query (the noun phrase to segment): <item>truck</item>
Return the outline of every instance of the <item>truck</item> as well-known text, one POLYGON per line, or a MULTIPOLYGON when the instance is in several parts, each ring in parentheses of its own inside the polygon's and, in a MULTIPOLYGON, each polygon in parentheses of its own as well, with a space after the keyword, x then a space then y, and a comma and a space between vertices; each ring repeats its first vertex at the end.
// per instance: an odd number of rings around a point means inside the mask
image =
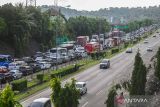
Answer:
POLYGON ((0 54, 0 66, 6 66, 8 68, 9 63, 13 62, 13 60, 11 56, 10 55, 6 55, 0 54))
POLYGON ((91 53, 98 52, 100 49, 100 44, 97 42, 90 42, 85 45, 85 49, 87 53, 91 53))
POLYGON ((81 46, 84 47, 89 41, 89 36, 78 36, 76 39, 76 44, 81 46))

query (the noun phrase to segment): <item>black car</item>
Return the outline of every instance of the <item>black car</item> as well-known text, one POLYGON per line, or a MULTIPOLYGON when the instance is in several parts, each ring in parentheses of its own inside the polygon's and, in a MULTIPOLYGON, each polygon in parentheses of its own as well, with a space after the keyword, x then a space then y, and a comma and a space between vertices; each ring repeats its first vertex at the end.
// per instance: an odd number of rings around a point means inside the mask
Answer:
POLYGON ((108 59, 103 59, 100 63, 100 69, 106 68, 106 69, 110 67, 110 60, 108 59))
POLYGON ((22 66, 22 68, 21 66, 19 70, 22 72, 23 77, 24 76, 25 76, 33 73, 33 68, 29 66, 22 66))
POLYGON ((41 68, 40 65, 35 63, 31 63, 30 66, 33 70, 33 73, 38 72, 42 69, 41 68))
POLYGON ((14 78, 11 73, 0 73, 0 79, 1 83, 12 82, 10 81, 14 80, 14 78))

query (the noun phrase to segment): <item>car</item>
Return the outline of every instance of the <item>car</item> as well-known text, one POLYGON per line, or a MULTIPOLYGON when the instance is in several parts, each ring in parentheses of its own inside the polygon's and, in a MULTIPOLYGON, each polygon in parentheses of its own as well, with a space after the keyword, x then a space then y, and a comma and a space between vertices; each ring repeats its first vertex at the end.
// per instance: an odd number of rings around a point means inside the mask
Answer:
POLYGON ((39 65, 42 70, 51 68, 51 64, 47 62, 43 61, 44 62, 38 62, 39 65))
POLYGON ((19 69, 21 65, 19 63, 13 62, 9 64, 8 67, 9 70, 18 70, 19 69))
POLYGON ((39 56, 40 57, 36 57, 35 60, 37 62, 45 60, 42 58, 44 57, 39 56))
POLYGON ((148 39, 146 39, 145 38, 144 43, 148 43, 148 39))
POLYGON ((0 66, 0 73, 7 73, 8 71, 8 70, 6 66, 0 66))
POLYGON ((106 69, 110 67, 110 60, 108 59, 103 59, 100 63, 100 69, 106 68, 106 69))
POLYGON ((148 48, 147 46, 147 51, 153 51, 153 49, 149 46, 148 48))
POLYGON ((78 89, 80 91, 80 95, 83 95, 87 93, 87 91, 86 82, 77 82, 75 83, 76 89, 78 89))
POLYGON ((33 73, 40 71, 41 69, 40 65, 36 63, 32 63, 28 65, 33 69, 33 73))
POLYGON ((25 61, 27 64, 34 63, 35 62, 33 58, 29 57, 24 57, 22 58, 24 62, 25 61))
POLYGON ((60 64, 64 62, 64 57, 63 56, 59 54, 54 53, 49 56, 47 57, 51 58, 53 63, 56 64, 60 64))
POLYGON ((52 107, 51 101, 50 98, 37 98, 39 99, 35 99, 28 107, 52 107))
POLYGON ((22 71, 22 75, 25 76, 33 73, 33 68, 29 66, 21 66, 19 70, 20 70, 21 73, 22 71))
POLYGON ((132 48, 128 48, 126 51, 126 53, 132 53, 132 48))
POLYGON ((18 79, 22 77, 22 72, 21 72, 18 70, 10 70, 9 72, 11 73, 14 78, 14 79, 18 79))
POLYGON ((68 53, 62 53, 63 59, 64 64, 65 62, 69 62, 71 59, 72 58, 68 55, 66 54, 68 53))
POLYGON ((76 57, 75 51, 71 49, 72 50, 68 50, 68 55, 70 56, 71 60, 74 60, 76 57))
POLYGON ((5 83, 10 82, 13 80, 14 80, 14 78, 11 73, 7 72, 9 73, 0 73, 0 75, 1 83, 5 83))
POLYGON ((153 35, 153 37, 156 37, 156 35, 153 35))

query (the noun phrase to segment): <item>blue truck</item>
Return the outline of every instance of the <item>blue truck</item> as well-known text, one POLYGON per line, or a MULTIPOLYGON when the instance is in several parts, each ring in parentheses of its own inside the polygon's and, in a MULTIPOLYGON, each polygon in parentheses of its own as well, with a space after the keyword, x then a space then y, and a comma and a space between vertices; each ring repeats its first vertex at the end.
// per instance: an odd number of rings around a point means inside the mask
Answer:
POLYGON ((13 60, 11 56, 12 55, 6 55, 0 54, 0 66, 6 66, 8 69, 9 62, 10 64, 13 60))

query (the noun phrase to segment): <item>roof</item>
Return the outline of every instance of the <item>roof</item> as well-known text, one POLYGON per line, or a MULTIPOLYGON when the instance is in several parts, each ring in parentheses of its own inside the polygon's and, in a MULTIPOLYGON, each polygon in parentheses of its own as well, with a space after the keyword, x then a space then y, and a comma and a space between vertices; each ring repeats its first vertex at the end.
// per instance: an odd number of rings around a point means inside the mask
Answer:
POLYGON ((86 82, 76 82, 76 84, 86 84, 86 82))
POLYGON ((44 103, 50 100, 50 98, 37 98, 39 99, 36 99, 32 102, 39 102, 44 103))
POLYGON ((101 59, 104 60, 109 61, 109 59, 101 59))
POLYGON ((10 57, 12 55, 8 55, 0 54, 1 59, 3 57, 10 57))

